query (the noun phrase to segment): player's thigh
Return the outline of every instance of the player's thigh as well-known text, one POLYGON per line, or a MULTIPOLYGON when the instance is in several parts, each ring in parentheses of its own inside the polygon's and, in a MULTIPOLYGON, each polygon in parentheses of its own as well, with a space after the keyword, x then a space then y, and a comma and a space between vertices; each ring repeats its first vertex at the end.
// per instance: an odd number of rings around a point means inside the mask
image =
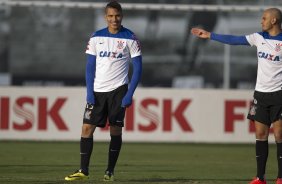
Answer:
POLYGON ((82 126, 81 138, 82 137, 87 138, 92 137, 94 132, 96 128, 96 126, 91 124, 84 123, 82 126))
POLYGON ((255 127, 256 139, 262 140, 266 140, 268 139, 270 126, 267 125, 263 123, 256 121, 255 122, 255 127))
MULTIPOLYGON (((279 120, 282 120, 282 104, 281 105, 275 105, 271 106, 270 111, 270 116, 271 122, 275 122, 279 120)), ((282 103, 282 99, 281 98, 281 103, 282 103)))
POLYGON ((123 127, 124 125, 124 120, 126 108, 121 106, 122 100, 125 95, 127 91, 128 87, 127 85, 123 85, 112 92, 108 99, 108 104, 109 118, 109 122, 111 126, 114 125, 114 126, 123 127))
POLYGON ((270 113, 270 118, 272 122, 275 122, 282 119, 282 90, 279 91, 275 92, 273 92, 271 96, 270 94, 268 101, 269 101, 270 111, 269 109, 270 113))
POLYGON ((275 139, 278 142, 282 142, 282 105, 276 105, 271 108, 271 114, 270 112, 271 116, 270 114, 273 123, 272 123, 275 139))
POLYGON ((95 91, 95 104, 93 105, 87 104, 85 110, 83 119, 83 123, 85 124, 89 124, 94 125, 97 127, 105 127, 108 113, 108 104, 106 103, 107 101, 107 93, 96 93, 95 91))
POLYGON ((268 99, 266 98, 267 94, 265 93, 255 91, 254 94, 254 98, 249 111, 248 115, 248 119, 264 124, 270 127, 272 122, 271 122, 269 110, 268 99))
POLYGON ((282 120, 280 119, 278 120, 273 123, 273 127, 274 135, 276 142, 277 142, 281 143, 282 141, 282 120))

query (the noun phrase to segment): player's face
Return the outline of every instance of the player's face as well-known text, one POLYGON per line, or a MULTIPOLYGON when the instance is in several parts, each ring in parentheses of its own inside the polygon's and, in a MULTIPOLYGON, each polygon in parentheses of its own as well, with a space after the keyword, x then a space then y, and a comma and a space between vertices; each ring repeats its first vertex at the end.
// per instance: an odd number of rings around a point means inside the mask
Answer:
POLYGON ((105 18, 107 22, 109 31, 114 34, 118 32, 121 26, 122 18, 123 18, 122 13, 117 10, 118 9, 111 8, 107 8, 105 16, 105 18))
POLYGON ((270 12, 266 11, 265 11, 262 16, 261 21, 262 31, 270 31, 273 27, 272 21, 273 17, 272 17, 270 12))

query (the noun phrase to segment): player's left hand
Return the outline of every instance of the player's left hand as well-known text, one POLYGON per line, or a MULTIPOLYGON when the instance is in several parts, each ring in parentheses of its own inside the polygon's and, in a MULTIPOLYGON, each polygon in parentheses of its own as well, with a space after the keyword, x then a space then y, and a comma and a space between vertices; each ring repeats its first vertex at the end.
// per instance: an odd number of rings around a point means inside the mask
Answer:
POLYGON ((121 106, 124 107, 129 107, 132 103, 132 95, 131 95, 127 93, 124 97, 123 97, 121 106))

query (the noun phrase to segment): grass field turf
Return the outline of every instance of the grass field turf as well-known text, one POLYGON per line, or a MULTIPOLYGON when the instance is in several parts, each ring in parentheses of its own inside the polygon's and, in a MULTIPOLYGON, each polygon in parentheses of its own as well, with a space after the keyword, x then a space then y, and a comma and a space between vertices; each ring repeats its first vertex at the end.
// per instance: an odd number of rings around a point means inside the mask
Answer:
MULTIPOLYGON (((127 183, 130 184, 146 183, 161 184, 176 184, 180 183, 195 184, 247 184, 256 173, 255 160, 255 148, 253 144, 196 144, 174 143, 167 144, 151 143, 124 143, 122 149, 115 173, 115 184, 127 183)), ((91 161, 90 172, 90 180, 86 181, 72 182, 68 182, 64 181, 64 177, 78 169, 79 163, 79 142, 28 142, 6 141, 0 141, 0 184, 54 184, 67 183, 76 184, 80 183, 84 184, 103 183, 102 179, 107 161, 107 157, 108 143, 95 143, 91 161)), ((277 173, 276 154, 276 145, 270 145, 269 156, 267 167, 267 178, 269 184, 273 183, 277 173)))

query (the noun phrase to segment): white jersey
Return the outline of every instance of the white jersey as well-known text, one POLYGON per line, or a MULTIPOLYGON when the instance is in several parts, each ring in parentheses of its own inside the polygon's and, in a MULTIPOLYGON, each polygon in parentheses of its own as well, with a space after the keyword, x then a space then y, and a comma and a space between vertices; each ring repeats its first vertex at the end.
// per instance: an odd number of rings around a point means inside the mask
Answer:
POLYGON ((141 55, 141 51, 140 44, 138 40, 135 36, 133 32, 126 28, 122 27, 120 31, 116 34, 111 34, 108 30, 108 28, 105 28, 94 33, 89 42, 86 52, 88 54, 96 56, 96 71, 94 81, 94 92, 108 92, 116 89, 124 84, 128 84, 129 80, 128 77, 129 65, 131 58, 141 55))
POLYGON ((266 32, 261 32, 259 33, 255 33, 245 36, 250 45, 253 46, 253 45, 257 47, 258 66, 257 73, 257 78, 255 90, 261 92, 274 92, 282 89, 282 33, 276 36, 271 36, 266 32))

